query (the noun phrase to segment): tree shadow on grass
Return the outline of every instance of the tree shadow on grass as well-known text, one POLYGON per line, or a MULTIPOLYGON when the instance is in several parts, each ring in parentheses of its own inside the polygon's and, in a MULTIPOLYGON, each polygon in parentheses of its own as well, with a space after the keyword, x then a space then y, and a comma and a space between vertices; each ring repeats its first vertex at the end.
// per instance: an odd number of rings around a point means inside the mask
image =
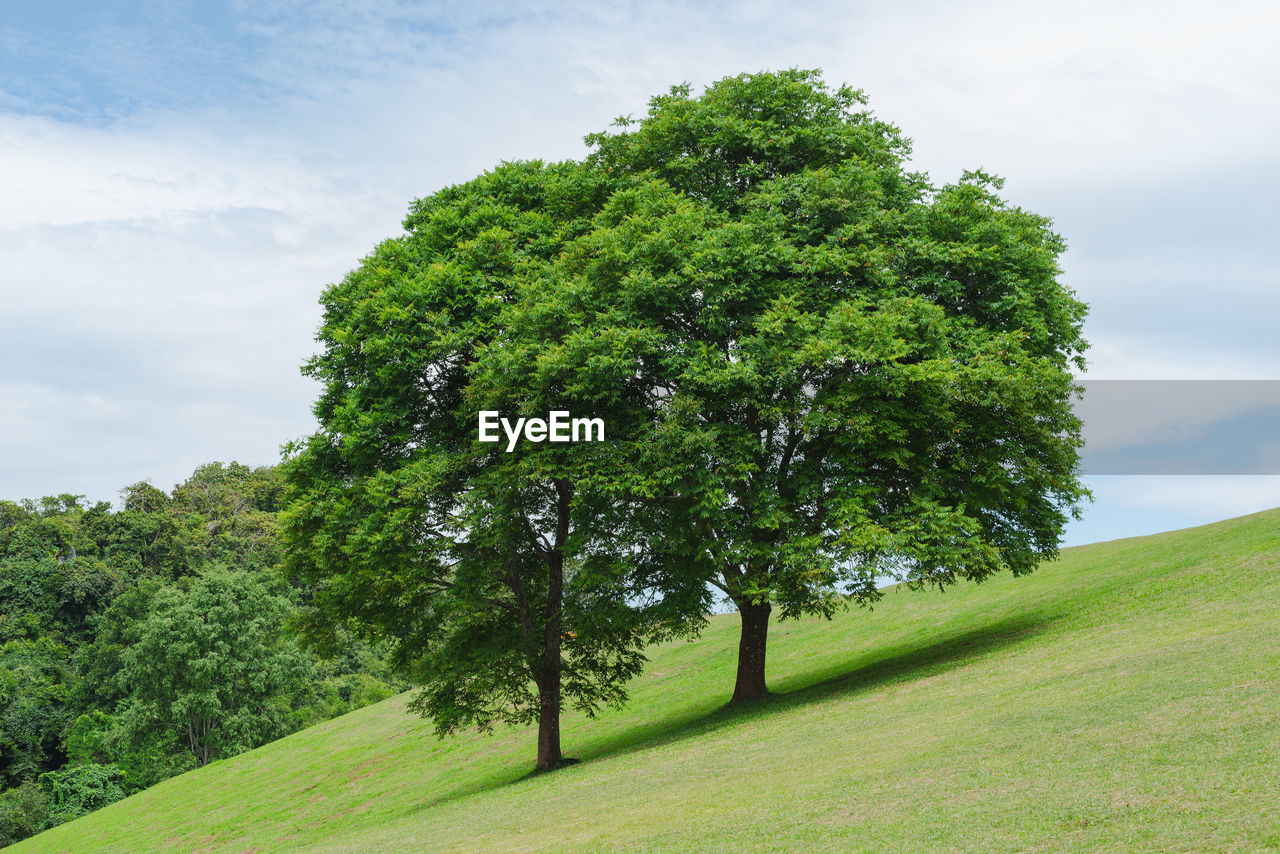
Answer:
POLYGON ((869 650, 838 666, 793 675, 777 681, 773 688, 775 696, 771 700, 794 704, 826 699, 834 695, 856 692, 861 689, 947 671, 960 666, 971 660, 1003 649, 1020 645, 1050 629, 1055 621, 1041 616, 1023 615, 999 620, 943 638, 922 639, 869 650))
MULTIPOLYGON (((769 697, 757 701, 722 705, 709 712, 696 710, 672 719, 636 727, 611 737, 605 745, 591 746, 577 753, 582 760, 605 758, 675 742, 791 709, 841 696, 851 696, 881 685, 907 681, 948 671, 996 651, 1022 644, 1049 629, 1052 623, 1032 617, 1016 617, 998 621, 939 640, 900 643, 891 647, 866 650, 839 665, 795 674, 773 681, 769 697)), ((733 687, 727 683, 726 692, 733 687)))
MULTIPOLYGON (((1049 629, 1053 623, 1042 616, 1020 616, 997 621, 941 639, 934 638, 863 650, 840 664, 797 673, 774 681, 770 696, 758 701, 712 707, 703 704, 680 714, 596 738, 573 752, 573 764, 617 756, 680 741, 809 704, 843 696, 851 696, 876 687, 942 673, 999 650, 1020 645, 1049 629)), ((434 805, 476 793, 481 788, 489 791, 546 774, 530 772, 493 785, 455 790, 422 806, 434 805)), ((733 685, 724 685, 727 694, 733 685)))

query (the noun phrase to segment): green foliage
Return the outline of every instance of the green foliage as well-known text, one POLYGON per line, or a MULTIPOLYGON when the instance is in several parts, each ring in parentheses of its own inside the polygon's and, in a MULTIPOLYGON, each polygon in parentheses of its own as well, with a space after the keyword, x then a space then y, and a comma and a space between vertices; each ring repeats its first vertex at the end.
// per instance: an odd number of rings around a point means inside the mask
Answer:
POLYGON ((170 580, 191 573, 193 562, 198 561, 188 534, 184 529, 182 515, 165 506, 157 507, 133 500, 126 493, 124 510, 85 520, 92 536, 100 543, 101 552, 119 572, 130 577, 144 576, 170 580))
MULTIPOLYGON (((46 793, 34 784, 40 775, 85 766, 112 766, 124 775, 123 792, 133 792, 196 766, 197 758, 178 730, 155 719, 150 726, 139 725, 142 703, 133 693, 142 684, 129 678, 126 663, 141 671, 146 660, 128 655, 145 641, 148 622, 173 613, 174 597, 191 596, 204 574, 218 574, 221 564, 249 577, 252 597, 265 590, 260 629, 234 643, 205 650, 210 678, 253 682, 248 693, 234 684, 228 689, 250 705, 224 716, 232 722, 208 749, 221 755, 381 699, 406 687, 389 676, 384 653, 358 642, 338 651, 332 663, 301 655, 281 633, 296 611, 296 593, 271 577, 280 556, 276 525, 283 485, 275 468, 251 468, 234 462, 203 465, 170 495, 143 481, 121 489, 121 510, 71 494, 0 504, 0 787, 14 786, 4 800, 4 833, 14 840, 47 822, 63 821, 100 800, 98 793, 74 797, 49 814, 46 793), (266 661, 282 665, 262 680, 217 662, 254 654, 254 639, 270 648, 266 661), (315 679, 301 686, 293 675, 300 660, 315 679)), ((196 712, 192 696, 200 687, 174 684, 169 687, 188 694, 186 710, 196 712)), ((214 613, 211 619, 236 619, 232 614, 214 613)))
POLYGON ((314 661, 312 678, 308 681, 305 691, 296 698, 291 718, 291 729, 301 729, 385 699, 406 690, 410 685, 394 675, 384 653, 373 646, 348 636, 343 636, 339 645, 329 657, 314 661))
POLYGON ((88 713, 80 715, 68 725, 64 741, 66 755, 70 764, 105 764, 110 756, 107 740, 116 723, 114 717, 98 709, 94 709, 88 713))
POLYGON ((0 648, 0 788, 6 788, 32 778, 50 762, 57 763, 61 758, 61 734, 69 716, 67 705, 71 675, 65 647, 48 637, 33 641, 9 641, 0 648))
POLYGON ((281 632, 282 623, 291 611, 290 602, 267 579, 248 573, 212 569, 180 586, 160 588, 152 598, 147 616, 136 628, 136 639, 121 652, 119 681, 127 698, 122 705, 121 720, 131 743, 141 745, 152 735, 182 746, 199 765, 243 751, 283 734, 292 694, 308 674, 307 661, 281 632))
POLYGON ((113 765, 90 764, 72 766, 40 775, 39 786, 48 796, 48 813, 47 824, 51 826, 68 821, 124 798, 127 793, 126 772, 113 765))
POLYGON ((149 615, 153 597, 163 584, 159 579, 144 577, 127 589, 98 614, 94 622, 95 633, 92 641, 80 646, 74 654, 75 668, 81 676, 75 687, 77 704, 82 708, 112 709, 128 695, 125 686, 118 677, 123 668, 122 659, 124 651, 138 640, 141 626, 149 615))
POLYGON ((122 509, 127 512, 152 513, 166 510, 170 505, 170 499, 168 495, 155 487, 149 481, 141 481, 125 487, 120 490, 122 509))
POLYGON ((699 553, 726 570, 720 579, 736 602, 778 602, 788 615, 832 606, 824 590, 843 580, 856 597, 874 599, 877 572, 898 567, 913 581, 939 586, 1007 567, 1022 573, 1053 554, 1066 513, 1084 494, 1073 475, 1080 426, 1070 413, 1071 365, 1081 366, 1083 306, 1056 279, 1062 242, 1045 219, 1008 206, 993 193, 999 182, 978 172, 937 191, 903 167, 908 145, 895 128, 873 118, 853 89, 829 90, 813 72, 793 71, 726 78, 695 99, 684 86, 652 101, 649 115, 633 129, 594 137, 594 160, 608 170, 652 177, 653 183, 613 200, 577 264, 599 314, 631 309, 621 322, 658 330, 637 360, 650 371, 652 385, 666 388, 654 435, 685 468, 673 484, 697 502, 699 553))
POLYGON ((997 179, 976 172, 940 189, 906 168, 907 139, 867 110, 861 92, 826 86, 816 72, 793 70, 722 79, 696 98, 686 86, 651 100, 648 116, 586 139, 595 149, 584 164, 509 164, 414 204, 402 237, 385 242, 324 297, 323 351, 305 370, 325 385, 315 409, 322 431, 293 447, 285 471, 295 491, 285 520, 291 572, 311 587, 307 620, 319 636, 337 626, 391 640, 400 664, 425 686, 416 704, 442 731, 535 719, 563 686, 586 709, 617 702, 642 662, 640 638, 695 627, 712 583, 745 614, 741 697, 762 695, 768 615, 830 614, 850 601, 873 603, 884 574, 937 589, 1007 569, 1020 575, 1055 553, 1064 522, 1086 495, 1074 474, 1081 427, 1070 411, 1071 366, 1082 366, 1084 306, 1057 279, 1062 242, 1046 220, 1002 202, 997 179), (609 441, 596 445, 532 445, 513 452, 476 442, 476 414, 483 409, 530 417, 555 409, 606 417, 609 441))
POLYGON ((562 697, 586 711, 623 702, 623 683, 639 671, 645 640, 687 627, 679 618, 632 606, 637 588, 625 525, 608 500, 611 451, 605 447, 546 445, 512 455, 476 440, 476 411, 485 407, 528 416, 566 407, 584 414, 608 402, 617 370, 575 376, 550 366, 540 385, 527 385, 527 370, 504 370, 524 361, 510 351, 515 339, 536 342, 553 309, 533 298, 555 272, 551 264, 568 242, 586 232, 606 190, 600 174, 576 164, 513 163, 413 204, 403 237, 383 242, 351 275, 326 291, 321 353, 305 369, 325 386, 315 409, 322 431, 293 447, 284 468, 294 491, 285 520, 289 569, 308 589, 307 625, 318 639, 338 627, 389 643, 400 668, 424 686, 415 707, 432 717, 442 735, 466 726, 541 719, 540 767, 553 767, 560 759, 555 727, 562 697))
MULTIPOLYGON (((58 595, 61 587, 60 566, 52 557, 34 557, 21 555, 0 559, 0 600, 6 605, 0 615, 0 640, 28 640, 36 638, 53 627, 58 606, 58 595)), ((22 531, 23 539, 29 535, 29 531, 22 531)))
POLYGON ((1072 367, 1082 367, 1084 306, 1057 279, 1063 243, 1045 218, 1012 207, 995 195, 1000 181, 980 172, 938 189, 904 167, 909 145, 896 128, 873 117, 858 91, 828 88, 815 72, 795 71, 728 77, 695 98, 686 86, 651 100, 648 116, 616 132, 589 136, 596 167, 633 181, 606 204, 593 230, 567 251, 560 277, 577 299, 579 336, 613 341, 629 333, 637 380, 653 390, 652 419, 633 466, 640 495, 668 495, 666 539, 675 559, 721 589, 751 621, 754 685, 739 684, 743 697, 763 693, 764 627, 772 607, 784 617, 832 613, 849 599, 868 604, 880 598, 877 581, 888 573, 917 587, 941 587, 1008 569, 1019 575, 1055 554, 1063 526, 1087 494, 1075 476, 1081 426, 1071 411, 1072 367))
POLYGON ((275 567, 281 558, 278 542, 276 514, 282 507, 284 487, 279 471, 273 467, 253 468, 234 462, 229 464, 211 463, 199 467, 187 481, 174 488, 170 507, 183 518, 194 559, 203 565, 228 565, 250 570, 265 570, 275 567))
POLYGON ((25 501, 26 511, 9 515, 9 526, 0 540, 0 605, 0 641, 16 639, 32 640, 51 635, 66 640, 78 640, 86 636, 88 615, 99 609, 123 587, 122 575, 116 568, 101 559, 103 550, 93 528, 107 512, 106 504, 85 509, 80 496, 63 496, 38 503, 25 501))
POLYGON ((625 124, 617 133, 599 132, 585 137, 594 150, 590 160, 612 174, 648 174, 660 179, 681 195, 714 209, 735 214, 745 208, 751 195, 776 178, 864 165, 874 170, 889 165, 889 184, 872 183, 859 188, 862 192, 844 198, 846 205, 857 207, 875 199, 867 192, 907 190, 919 185, 923 177, 898 170, 910 148, 896 128, 878 120, 865 108, 865 94, 846 85, 834 90, 823 83, 818 72, 794 69, 773 73, 745 74, 720 80, 696 98, 688 84, 672 87, 668 94, 651 97, 645 118, 625 124))
POLYGON ((49 812, 48 795, 35 781, 29 780, 21 785, 0 793, 0 847, 8 846, 37 833, 49 826, 48 819, 49 812))
POLYGON ((0 500, 0 552, 7 552, 8 539, 12 530, 28 517, 29 513, 21 504, 10 500, 0 500))

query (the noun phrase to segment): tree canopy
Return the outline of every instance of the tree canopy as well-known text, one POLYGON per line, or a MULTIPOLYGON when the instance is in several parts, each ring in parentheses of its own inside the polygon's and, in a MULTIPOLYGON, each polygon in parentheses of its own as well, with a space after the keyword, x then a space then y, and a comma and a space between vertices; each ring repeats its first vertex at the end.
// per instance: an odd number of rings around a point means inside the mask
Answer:
POLYGON ((860 91, 826 86, 816 72, 793 70, 727 78, 696 97, 686 85, 651 100, 647 116, 587 137, 591 152, 581 163, 510 163, 413 203, 402 236, 386 241, 323 297, 322 351, 305 368, 322 383, 316 434, 292 445, 285 469, 292 490, 285 524, 291 573, 309 592, 308 624, 316 640, 339 627, 393 643, 399 663, 424 686, 416 704, 442 731, 499 721, 540 721, 539 768, 557 765, 560 694, 587 711, 621 700, 649 639, 697 629, 716 587, 739 609, 743 623, 735 701, 762 697, 768 621, 875 602, 885 576, 936 588, 1007 569, 1021 574, 1055 553, 1062 526, 1086 494, 1075 477, 1080 426, 1070 412, 1071 368, 1082 366, 1084 307, 1058 279, 1063 243, 1046 220, 1001 200, 999 179, 977 171, 941 187, 907 168, 908 141, 869 111, 860 91), (518 442, 510 447, 479 441, 479 412, 536 418, 558 410, 603 419, 607 440, 589 443, 518 442))
POLYGON ((657 475, 650 492, 679 496, 689 506, 667 533, 680 547, 678 559, 725 593, 743 617, 736 700, 763 696, 765 644, 769 615, 829 614, 846 602, 874 603, 885 575, 939 589, 962 578, 977 581, 1004 568, 1022 574, 1055 553, 1063 525, 1086 494, 1076 478, 1080 424, 1071 412, 1072 366, 1082 368, 1084 307, 1058 279, 1063 242, 1045 219, 1000 200, 1000 180, 978 171, 940 188, 905 168, 909 145, 896 128, 874 117, 857 90, 827 87, 816 73, 796 70, 723 79, 695 98, 686 85, 651 100, 647 117, 592 136, 589 163, 629 185, 612 196, 577 261, 572 279, 591 306, 591 326, 646 329, 635 355, 638 375, 655 391, 648 456, 638 463, 657 475))
POLYGON ((139 746, 153 739, 187 750, 198 766, 251 748, 287 733, 291 701, 309 671, 307 659, 280 632, 293 607, 276 580, 249 573, 213 568, 184 586, 159 589, 151 598, 148 615, 132 627, 136 636, 123 653, 118 679, 128 700, 121 712, 128 739, 139 746))
POLYGON ((648 597, 655 580, 634 535, 644 523, 613 500, 619 443, 523 445, 515 454, 478 438, 478 413, 483 410, 533 417, 556 410, 608 414, 617 428, 636 407, 622 381, 631 368, 624 343, 574 339, 564 324, 563 306, 548 300, 565 247, 590 229, 607 184, 599 173, 577 164, 511 163, 413 204, 404 236, 387 241, 324 297, 323 351, 305 369, 325 385, 315 410, 322 430, 294 446, 285 467, 294 492, 286 524, 290 571, 312 591, 307 625, 318 640, 338 627, 392 643, 394 659, 423 686, 414 707, 432 717, 441 735, 468 724, 487 728, 496 722, 539 722, 538 769, 560 765, 559 722, 562 697, 586 712, 625 700, 624 682, 640 670, 645 643, 690 629, 702 615, 700 587, 683 611, 678 596, 648 597))

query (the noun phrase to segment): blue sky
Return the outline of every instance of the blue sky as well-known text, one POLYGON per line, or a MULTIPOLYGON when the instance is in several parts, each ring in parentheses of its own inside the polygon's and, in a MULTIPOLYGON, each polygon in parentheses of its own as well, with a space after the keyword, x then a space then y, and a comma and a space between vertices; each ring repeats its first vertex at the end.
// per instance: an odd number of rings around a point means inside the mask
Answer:
MULTIPOLYGON (((160 2, 11 4, 0 23, 0 433, 0 497, 19 498, 68 491, 113 501, 120 487, 144 478, 167 490, 206 460, 274 463, 282 442, 309 432, 315 388, 297 370, 314 348, 319 293, 398 227, 409 201, 507 159, 575 157, 585 152, 580 139, 682 80, 701 85, 738 72, 802 65, 866 90, 873 109, 915 139, 915 165, 941 182, 980 166, 1005 177, 1008 198, 1053 220, 1069 242, 1064 278, 1089 303, 1090 379, 1280 379, 1280 263, 1274 250, 1280 182, 1280 63, 1271 43, 1280 15, 1270 4, 940 2, 880 4, 691 3, 421 4, 350 2, 160 2)), ((1280 505, 1280 477, 1090 477, 1098 500, 1068 533, 1068 543, 1163 530, 1280 505)))

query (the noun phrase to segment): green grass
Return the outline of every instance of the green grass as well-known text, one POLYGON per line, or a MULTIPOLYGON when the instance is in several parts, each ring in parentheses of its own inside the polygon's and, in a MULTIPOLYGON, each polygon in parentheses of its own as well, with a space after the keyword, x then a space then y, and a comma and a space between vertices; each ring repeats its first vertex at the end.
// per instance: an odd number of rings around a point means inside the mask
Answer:
POLYGON ((892 590, 873 612, 851 611, 834 619, 776 623, 771 629, 769 677, 775 698, 745 710, 726 710, 736 651, 736 615, 717 618, 699 641, 657 648, 626 709, 588 720, 570 714, 562 728, 565 751, 584 761, 551 774, 530 777, 536 739, 529 729, 439 740, 395 698, 177 778, 16 846, 12 851, 307 850, 334 851, 810 851, 1280 851, 1280 509, 1189 530, 1076 548, 1024 579, 1005 577, 936 594, 892 590))

